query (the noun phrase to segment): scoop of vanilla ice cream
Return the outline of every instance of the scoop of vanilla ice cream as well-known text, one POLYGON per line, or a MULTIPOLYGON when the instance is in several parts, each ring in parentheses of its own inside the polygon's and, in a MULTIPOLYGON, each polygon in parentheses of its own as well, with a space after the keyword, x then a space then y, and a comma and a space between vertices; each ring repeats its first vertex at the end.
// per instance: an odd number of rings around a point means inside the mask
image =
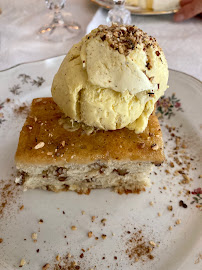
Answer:
POLYGON ((155 103, 167 88, 168 74, 168 69, 166 60, 163 52, 157 43, 155 39, 149 36, 141 30, 134 26, 119 26, 114 23, 111 27, 105 26, 101 26, 94 30, 77 44, 72 47, 65 58, 53 80, 52 89, 52 94, 53 98, 65 115, 73 120, 98 129, 111 130, 120 129, 126 127, 133 130, 137 133, 143 132, 148 123, 148 119, 154 108, 155 103))

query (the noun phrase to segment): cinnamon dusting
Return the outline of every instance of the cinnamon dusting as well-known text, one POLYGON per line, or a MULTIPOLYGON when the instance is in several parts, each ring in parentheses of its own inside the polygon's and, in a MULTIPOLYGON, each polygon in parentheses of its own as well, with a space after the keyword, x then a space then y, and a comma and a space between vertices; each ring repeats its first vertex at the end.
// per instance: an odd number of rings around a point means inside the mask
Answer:
POLYGON ((13 110, 13 111, 15 114, 16 115, 27 115, 29 112, 30 106, 25 103, 20 104, 22 105, 16 106, 13 110))
POLYGON ((4 216, 5 212, 5 210, 9 210, 10 207, 17 202, 17 198, 19 197, 20 187, 15 184, 14 181, 15 180, 0 180, 0 218, 2 218, 4 216))
POLYGON ((142 230, 136 230, 134 227, 135 231, 136 232, 132 233, 130 231, 130 238, 127 240, 126 245, 127 246, 126 253, 131 261, 135 263, 136 262, 140 261, 144 262, 147 260, 153 260, 154 258, 154 254, 153 256, 152 252, 156 246, 156 244, 154 245, 150 244, 155 242, 151 241, 148 241, 144 236, 142 230))

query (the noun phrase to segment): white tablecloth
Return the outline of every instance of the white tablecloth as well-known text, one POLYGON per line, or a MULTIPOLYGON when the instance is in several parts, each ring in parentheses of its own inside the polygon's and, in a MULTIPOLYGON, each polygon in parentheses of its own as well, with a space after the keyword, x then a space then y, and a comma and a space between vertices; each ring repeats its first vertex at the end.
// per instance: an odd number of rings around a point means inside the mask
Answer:
MULTIPOLYGON (((0 16, 0 70, 6 69, 21 63, 29 62, 48 58, 59 55, 66 54, 73 44, 80 40, 86 31, 88 32, 100 24, 106 24, 106 20, 107 12, 101 8, 97 10, 97 6, 92 4, 90 0, 67 0, 67 5, 63 12, 68 15, 69 10, 73 15, 74 19, 78 21, 82 26, 83 32, 77 37, 62 43, 57 43, 41 41, 36 35, 36 31, 44 24, 51 20, 52 13, 47 9, 43 0, 0 0, 0 6, 2 13, 0 16)), ((133 23, 157 39, 164 51, 170 68, 182 71, 198 78, 202 81, 202 19, 196 18, 180 23, 173 23, 173 15, 149 16, 137 16, 133 15, 132 18, 133 23)))
POLYGON ((64 15, 68 15, 71 11, 73 19, 79 22, 83 30, 80 35, 73 39, 62 43, 47 42, 39 39, 36 33, 39 28, 52 20, 53 11, 48 10, 45 4, 45 0, 0 0, 0 8, 2 9, 2 13, 0 16, 0 70, 6 69, 21 63, 29 62, 48 58, 60 55, 66 54, 73 44, 79 41, 85 33, 87 25, 91 20, 97 9, 97 6, 92 3, 88 0, 67 0, 66 5, 62 12, 64 15))
MULTIPOLYGON (((175 23, 173 20, 173 15, 145 16, 138 16, 132 15, 132 23, 136 25, 143 30, 149 34, 155 37, 162 48, 166 56, 168 62, 169 68, 187 73, 202 80, 202 19, 197 17, 181 23, 175 23)), ((99 9, 96 13, 93 19, 89 25, 87 31, 89 32, 94 28, 101 24, 106 24, 106 19, 107 13, 104 9, 99 9)))

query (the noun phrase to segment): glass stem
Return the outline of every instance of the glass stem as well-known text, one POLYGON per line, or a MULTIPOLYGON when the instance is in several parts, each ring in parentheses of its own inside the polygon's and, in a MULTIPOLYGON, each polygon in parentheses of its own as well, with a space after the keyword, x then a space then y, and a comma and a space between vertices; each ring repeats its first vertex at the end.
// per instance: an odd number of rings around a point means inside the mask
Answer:
POLYGON ((54 13, 54 17, 52 23, 55 24, 64 24, 64 20, 61 13, 59 9, 55 9, 54 13))
POLYGON ((115 0, 113 1, 115 6, 124 7, 125 3, 125 0, 115 0))
POLYGON ((124 1, 122 0, 115 0, 113 1, 114 3, 114 8, 117 10, 124 10, 125 8, 125 0, 124 1))

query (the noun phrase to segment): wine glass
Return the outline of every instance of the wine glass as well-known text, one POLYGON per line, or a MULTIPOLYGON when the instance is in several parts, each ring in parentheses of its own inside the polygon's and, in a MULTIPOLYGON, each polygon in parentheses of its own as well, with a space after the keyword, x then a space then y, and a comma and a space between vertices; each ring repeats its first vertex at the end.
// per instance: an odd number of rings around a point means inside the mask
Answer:
POLYGON ((61 13, 61 9, 63 9, 66 3, 66 0, 45 0, 45 2, 47 6, 47 8, 54 11, 54 15, 52 20, 49 25, 45 25, 39 29, 38 34, 38 35, 46 40, 57 42, 61 42, 72 38, 76 36, 80 33, 81 27, 78 23, 69 19, 69 20, 63 17, 61 13))
POLYGON ((111 23, 126 24, 131 24, 131 15, 130 11, 125 8, 125 0, 113 0, 114 5, 113 9, 111 9, 108 13, 107 19, 107 23, 110 25, 111 23))

